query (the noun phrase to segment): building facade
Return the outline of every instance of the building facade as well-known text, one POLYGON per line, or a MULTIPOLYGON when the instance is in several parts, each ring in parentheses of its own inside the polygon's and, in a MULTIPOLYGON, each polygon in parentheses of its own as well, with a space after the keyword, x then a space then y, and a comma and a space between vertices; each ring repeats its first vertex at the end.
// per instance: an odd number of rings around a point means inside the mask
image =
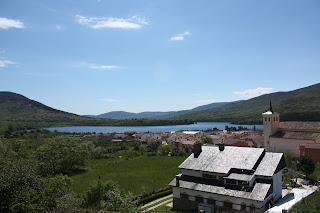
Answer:
POLYGON ((183 172, 175 177, 169 185, 173 187, 173 208, 190 211, 216 212, 226 210, 234 210, 264 212, 272 203, 281 198, 282 180, 282 170, 286 167, 284 158, 282 153, 273 153, 267 152, 262 148, 234 147, 221 144, 218 146, 196 144, 194 151, 179 167, 183 172))
POLYGON ((262 114, 263 116, 264 147, 267 151, 278 152, 283 152, 287 150, 291 151, 296 158, 303 154, 310 156, 315 162, 319 162, 319 158, 320 152, 320 122, 302 122, 296 121, 292 122, 280 122, 280 114, 273 111, 272 108, 270 101, 270 110, 262 114))

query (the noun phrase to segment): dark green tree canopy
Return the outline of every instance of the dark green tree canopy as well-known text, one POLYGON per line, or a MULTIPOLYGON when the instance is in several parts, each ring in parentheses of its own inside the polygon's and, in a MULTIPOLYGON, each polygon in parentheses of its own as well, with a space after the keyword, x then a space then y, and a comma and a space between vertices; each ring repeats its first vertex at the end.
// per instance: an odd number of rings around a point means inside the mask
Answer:
POLYGON ((298 158, 297 163, 297 168, 300 172, 301 171, 307 176, 313 173, 315 169, 315 164, 311 157, 304 155, 302 155, 298 158))
POLYGON ((85 165, 89 159, 91 154, 94 149, 94 145, 90 142, 81 142, 79 139, 70 137, 54 137, 56 138, 49 139, 47 143, 39 147, 36 152, 36 155, 39 161, 42 162, 42 167, 43 172, 48 172, 52 174, 55 174, 60 172, 64 173, 73 170, 74 166, 78 166, 85 165))

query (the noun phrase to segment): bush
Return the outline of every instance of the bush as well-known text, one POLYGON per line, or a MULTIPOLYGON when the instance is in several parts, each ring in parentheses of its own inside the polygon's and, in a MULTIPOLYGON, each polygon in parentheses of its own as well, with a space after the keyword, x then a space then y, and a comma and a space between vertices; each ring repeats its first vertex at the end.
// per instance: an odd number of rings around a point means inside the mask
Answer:
POLYGON ((168 190, 154 194, 150 196, 144 198, 138 201, 138 204, 143 204, 143 205, 159 198, 163 197, 167 195, 170 195, 172 193, 172 189, 170 189, 168 190))
POLYGON ((85 192, 82 198, 82 203, 81 205, 85 208, 89 208, 97 210, 103 210, 115 212, 137 212, 136 201, 130 192, 126 194, 121 192, 120 191, 115 183, 111 181, 103 182, 99 180, 91 184, 89 190, 85 192))

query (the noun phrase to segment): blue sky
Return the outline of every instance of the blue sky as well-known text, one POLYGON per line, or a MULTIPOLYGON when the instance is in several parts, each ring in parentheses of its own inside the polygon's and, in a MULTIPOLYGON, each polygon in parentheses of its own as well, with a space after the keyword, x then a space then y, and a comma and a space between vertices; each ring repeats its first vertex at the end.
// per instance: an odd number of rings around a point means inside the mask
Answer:
POLYGON ((81 114, 97 114, 120 110, 132 112, 183 110, 210 103, 246 99, 266 93, 291 90, 311 85, 320 82, 320 1, 314 0, 298 1, 290 0, 286 1, 226 0, 217 1, 143 0, 65 0, 61 1, 43 0, 0 0, 0 91, 12 91, 60 110, 81 114))

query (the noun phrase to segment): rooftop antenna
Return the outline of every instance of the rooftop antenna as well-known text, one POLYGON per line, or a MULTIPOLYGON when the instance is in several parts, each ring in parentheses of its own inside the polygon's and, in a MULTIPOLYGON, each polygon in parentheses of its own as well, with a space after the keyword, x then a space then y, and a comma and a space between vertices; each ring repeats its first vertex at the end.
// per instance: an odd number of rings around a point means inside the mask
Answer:
POLYGON ((271 99, 271 93, 270 95, 270 110, 273 114, 272 104, 271 99))

